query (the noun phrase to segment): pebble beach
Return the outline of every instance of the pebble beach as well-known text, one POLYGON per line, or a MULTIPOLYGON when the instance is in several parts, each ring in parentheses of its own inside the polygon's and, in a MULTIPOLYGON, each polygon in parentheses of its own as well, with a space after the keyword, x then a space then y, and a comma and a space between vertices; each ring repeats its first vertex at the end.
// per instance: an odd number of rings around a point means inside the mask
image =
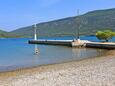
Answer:
POLYGON ((110 54, 100 57, 90 58, 78 61, 69 62, 67 63, 57 64, 42 66, 33 68, 23 69, 19 69, 14 71, 8 72, 0 73, 0 86, 115 86, 115 51, 111 51, 113 52, 107 52, 110 54))

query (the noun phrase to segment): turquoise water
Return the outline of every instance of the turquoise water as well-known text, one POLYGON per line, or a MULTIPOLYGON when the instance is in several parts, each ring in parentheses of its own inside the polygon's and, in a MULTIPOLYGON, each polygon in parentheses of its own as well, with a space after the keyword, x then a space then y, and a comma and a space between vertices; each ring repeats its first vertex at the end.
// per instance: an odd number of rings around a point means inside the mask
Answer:
MULTIPOLYGON (((86 48, 80 48, 82 49, 68 47, 64 46, 45 45, 37 45, 37 48, 39 49, 40 53, 37 55, 34 54, 35 47, 36 45, 28 44, 28 40, 30 40, 31 39, 23 38, 21 39, 0 39, 0 72, 5 71, 14 70, 20 68, 24 68, 37 66, 42 65, 58 63, 66 62, 76 60, 84 59, 84 58, 100 56, 104 54, 107 50, 98 49, 86 48)), ((98 41, 95 37, 91 36, 93 37, 81 37, 81 39, 87 39, 91 40, 98 41)), ((49 38, 52 39, 63 39, 67 40, 69 39, 73 39, 73 37, 65 37, 61 38, 49 38)), ((44 39, 43 37, 42 39, 44 39)), ((48 37, 47 39, 49 39, 48 37)))

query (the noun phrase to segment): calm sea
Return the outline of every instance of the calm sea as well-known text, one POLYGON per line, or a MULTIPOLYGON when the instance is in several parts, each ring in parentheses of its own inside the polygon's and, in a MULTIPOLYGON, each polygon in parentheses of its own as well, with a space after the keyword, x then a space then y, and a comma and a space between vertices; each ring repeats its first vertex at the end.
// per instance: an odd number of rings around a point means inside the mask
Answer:
MULTIPOLYGON (((68 47, 66 46, 62 46, 46 45, 36 45, 28 44, 28 40, 31 40, 26 38, 22 38, 20 39, 0 39, 0 72, 5 71, 14 70, 20 68, 24 68, 37 66, 50 64, 61 63, 76 60, 84 59, 84 58, 100 56, 104 54, 107 50, 100 49, 86 48, 80 48, 82 49, 68 47), (34 54, 35 47, 37 47, 39 49, 40 53, 37 55, 34 54)), ((85 39, 92 41, 100 41, 93 36, 88 36, 86 37, 81 37, 81 39, 85 39)), ((54 39, 61 40, 59 39, 69 40, 74 38, 72 37, 61 37, 59 38, 46 38, 49 39, 54 39)), ((115 38, 112 39, 114 42, 115 38)), ((43 39, 45 38, 40 38, 43 39)))

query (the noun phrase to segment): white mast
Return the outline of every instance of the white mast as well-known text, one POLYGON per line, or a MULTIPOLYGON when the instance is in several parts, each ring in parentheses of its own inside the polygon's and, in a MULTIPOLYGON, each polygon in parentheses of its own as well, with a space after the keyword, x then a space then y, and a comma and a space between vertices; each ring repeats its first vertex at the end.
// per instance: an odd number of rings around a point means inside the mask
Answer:
POLYGON ((37 27, 35 23, 34 26, 34 40, 37 40, 37 30, 36 32, 37 27))
POLYGON ((80 25, 79 21, 80 23, 79 14, 79 9, 77 9, 77 13, 78 19, 78 24, 77 35, 77 39, 79 39, 79 33, 80 25))
POLYGON ((79 15, 79 8, 77 11, 78 20, 78 24, 77 35, 77 41, 80 42, 80 36, 79 31, 81 27, 79 15))

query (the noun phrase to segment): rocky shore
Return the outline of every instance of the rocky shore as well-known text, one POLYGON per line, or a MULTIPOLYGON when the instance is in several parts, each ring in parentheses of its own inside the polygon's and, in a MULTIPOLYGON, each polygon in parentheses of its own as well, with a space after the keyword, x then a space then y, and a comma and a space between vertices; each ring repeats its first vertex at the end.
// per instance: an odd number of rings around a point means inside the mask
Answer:
POLYGON ((0 86, 115 86, 115 54, 114 56, 115 51, 111 51, 113 52, 107 52, 110 53, 106 56, 99 57, 86 59, 79 61, 70 62, 61 64, 57 64, 44 66, 34 68, 26 69, 20 69, 15 71, 3 73, 0 73, 0 86))

